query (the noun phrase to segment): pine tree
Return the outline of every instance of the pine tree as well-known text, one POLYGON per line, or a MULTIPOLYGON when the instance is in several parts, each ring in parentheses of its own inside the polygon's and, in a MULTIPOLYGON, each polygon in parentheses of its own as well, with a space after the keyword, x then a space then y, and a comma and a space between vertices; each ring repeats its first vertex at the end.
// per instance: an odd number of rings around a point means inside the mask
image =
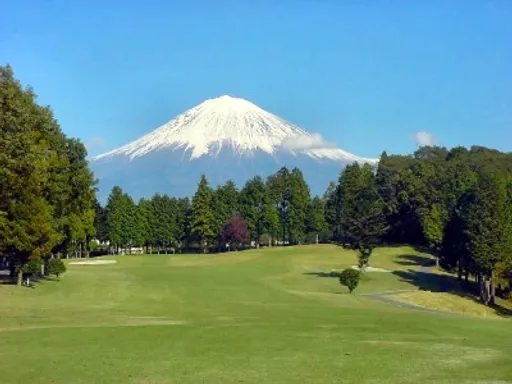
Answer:
POLYGON ((264 229, 268 235, 268 246, 272 246, 273 243, 277 237, 279 232, 279 214, 275 206, 267 199, 263 209, 263 225, 264 229))
POLYGON ((237 213, 239 212, 238 202, 239 200, 239 194, 235 184, 233 181, 229 180, 223 185, 218 187, 213 194, 213 207, 215 219, 215 232, 220 241, 220 234, 223 227, 227 220, 237 213))
POLYGON ((359 261, 360 267, 366 266, 373 250, 380 238, 385 233, 386 227, 384 212, 384 205, 382 200, 378 193, 374 175, 371 167, 367 164, 361 167, 356 163, 345 168, 340 178, 340 186, 342 199, 341 204, 341 220, 342 234, 347 241, 355 245, 359 251, 359 261))
POLYGON ((192 200, 191 225, 191 231, 192 235, 196 236, 200 243, 203 253, 206 253, 209 243, 215 236, 215 219, 212 207, 212 191, 208 184, 206 177, 202 175, 196 192, 192 200))
POLYGON ((291 196, 289 177, 290 179, 290 172, 287 167, 283 167, 272 175, 267 178, 266 184, 269 198, 278 213, 279 219, 279 225, 278 232, 281 238, 282 243, 285 244, 289 241, 288 225, 289 223, 288 210, 290 202, 290 194, 291 196))
POLYGON ((307 216, 307 212, 310 202, 310 193, 308 185, 305 181, 302 173, 298 168, 294 168, 291 172, 289 177, 290 199, 287 213, 290 239, 291 243, 295 244, 299 244, 304 241, 306 232, 307 216))
POLYGON ((182 248, 186 245, 187 240, 190 236, 190 226, 191 208, 191 204, 189 198, 182 198, 177 200, 176 213, 177 237, 177 246, 181 253, 182 248))
POLYGON ((106 218, 106 236, 112 248, 112 252, 119 253, 119 248, 122 244, 123 234, 122 235, 123 227, 123 190, 118 186, 114 186, 110 194, 105 208, 106 218))
POLYGON ((263 234, 265 222, 265 207, 268 202, 268 197, 266 187, 261 177, 257 176, 249 180, 248 180, 240 192, 239 206, 241 214, 248 226, 250 237, 252 241, 253 239, 258 247, 259 245, 260 236, 263 234))
POLYGON ((325 204, 324 209, 325 217, 325 221, 328 229, 331 235, 331 240, 339 240, 341 219, 340 216, 340 205, 341 201, 340 194, 340 187, 334 182, 330 182, 328 187, 323 197, 325 204))
POLYGON ((449 217, 448 218, 448 213, 442 204, 433 204, 426 214, 423 216, 422 221, 424 235, 428 246, 432 251, 436 257, 436 266, 439 266, 439 255, 443 243, 444 229, 449 217))
POLYGON ((327 229, 327 224, 325 220, 324 202, 319 196, 315 196, 311 201, 308 207, 306 218, 307 232, 315 234, 315 241, 317 245, 319 243, 319 239, 320 233, 327 229))

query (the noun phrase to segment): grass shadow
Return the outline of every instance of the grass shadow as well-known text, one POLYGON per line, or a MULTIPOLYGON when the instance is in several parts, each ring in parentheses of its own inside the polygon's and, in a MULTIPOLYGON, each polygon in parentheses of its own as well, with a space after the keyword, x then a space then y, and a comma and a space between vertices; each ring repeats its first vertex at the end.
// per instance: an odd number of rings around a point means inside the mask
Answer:
POLYGON ((406 266, 414 266, 427 267, 431 267, 435 266, 435 260, 432 259, 424 256, 416 255, 405 254, 401 255, 397 255, 395 262, 398 264, 406 266))
MULTIPOLYGON (((436 293, 449 293, 458 296, 462 298, 469 299, 476 303, 481 303, 477 294, 477 287, 475 282, 470 282, 466 283, 458 280, 456 276, 448 275, 442 275, 426 272, 411 270, 405 271, 393 271, 392 273, 400 278, 401 281, 406 282, 413 285, 419 289, 436 293)), ((498 303, 491 306, 498 315, 505 317, 512 317, 512 308, 508 308, 498 303)))
POLYGON ((330 278, 339 278, 340 276, 340 272, 334 271, 330 271, 332 272, 307 272, 303 274, 306 275, 307 275, 325 278, 327 277, 330 278))
POLYGON ((498 303, 495 303, 492 307, 496 312, 498 314, 501 316, 506 317, 512 317, 512 308, 508 308, 498 303))
POLYGON ((427 290, 433 292, 464 292, 465 290, 455 276, 447 275, 443 275, 409 269, 405 271, 398 270, 390 272, 401 279, 400 281, 406 282, 422 290, 427 290))
POLYGON ((424 246, 411 244, 403 243, 385 243, 385 242, 379 245, 382 247, 391 248, 398 248, 409 247, 413 249, 415 251, 421 253, 426 253, 430 255, 431 251, 428 247, 424 246))
MULTIPOLYGON (((58 278, 50 276, 30 276, 30 286, 22 285, 22 287, 34 289, 38 283, 43 283, 46 281, 61 281, 58 278)), ((17 277, 11 277, 8 271, 0 271, 0 285, 17 285, 17 277)), ((24 275, 23 281, 26 282, 26 278, 24 275)))

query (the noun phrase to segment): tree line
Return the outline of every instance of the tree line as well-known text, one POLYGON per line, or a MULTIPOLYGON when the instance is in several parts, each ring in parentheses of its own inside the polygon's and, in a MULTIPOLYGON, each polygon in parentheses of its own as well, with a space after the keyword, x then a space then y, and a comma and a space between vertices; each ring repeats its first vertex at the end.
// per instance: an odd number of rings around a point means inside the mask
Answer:
POLYGON ((319 197, 311 198, 310 191, 301 171, 297 168, 290 170, 284 167, 265 180, 258 176, 253 177, 239 190, 232 180, 213 189, 206 177, 202 176, 196 192, 192 198, 176 198, 158 194, 149 199, 142 199, 136 202, 118 186, 113 187, 105 207, 97 206, 98 228, 98 239, 103 242, 108 241, 112 252, 124 252, 134 246, 144 247, 146 252, 180 252, 186 249, 196 249, 202 252, 238 249, 251 244, 257 247, 263 244, 269 246, 284 244, 299 244, 309 241, 319 242, 320 234, 327 230, 324 214, 323 200, 319 197))
POLYGON ((503 290, 510 287, 512 280, 512 154, 477 146, 469 148, 457 147, 450 150, 440 147, 423 147, 410 156, 389 156, 383 152, 375 177, 378 191, 384 206, 387 228, 380 239, 387 242, 416 244, 428 247, 442 267, 458 274, 459 279, 468 282, 470 275, 477 281, 481 300, 487 304, 493 304, 497 289, 503 290))

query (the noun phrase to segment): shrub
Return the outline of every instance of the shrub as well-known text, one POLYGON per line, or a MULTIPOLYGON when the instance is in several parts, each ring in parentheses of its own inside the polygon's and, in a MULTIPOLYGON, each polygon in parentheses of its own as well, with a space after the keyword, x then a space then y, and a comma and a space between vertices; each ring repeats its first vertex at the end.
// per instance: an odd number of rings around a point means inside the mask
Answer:
POLYGON ((350 294, 356 288, 359 282, 360 276, 360 272, 356 270, 351 268, 347 268, 341 272, 339 279, 341 285, 346 286, 349 290, 350 294))
POLYGON ((245 221, 241 216, 234 215, 225 223, 221 231, 221 239, 225 242, 230 244, 233 249, 238 249, 249 242, 249 235, 247 223, 245 221))
POLYGON ((23 271, 25 274, 32 275, 37 275, 41 273, 41 260, 38 258, 30 258, 28 262, 23 266, 23 271))
POLYGON ((48 266, 48 273, 51 274, 55 275, 57 278, 66 271, 66 267, 63 261, 59 258, 54 258, 49 261, 48 266))

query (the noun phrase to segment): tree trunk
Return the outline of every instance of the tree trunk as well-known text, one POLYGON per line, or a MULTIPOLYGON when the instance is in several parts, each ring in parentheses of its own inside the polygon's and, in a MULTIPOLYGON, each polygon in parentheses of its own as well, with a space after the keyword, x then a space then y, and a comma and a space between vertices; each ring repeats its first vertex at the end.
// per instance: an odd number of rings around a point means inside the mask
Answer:
POLYGON ((494 305, 495 303, 496 285, 496 279, 494 275, 494 270, 491 270, 490 283, 490 288, 489 303, 490 305, 494 305))
POLYGON ((315 241, 318 246, 319 242, 319 235, 317 232, 315 241))
POLYGON ((458 266, 458 281, 462 281, 462 267, 459 261, 458 266))
POLYGON ((477 276, 477 281, 478 281, 480 300, 483 302, 481 303, 485 303, 485 290, 484 283, 481 272, 479 272, 477 276))
POLYGON ((485 295, 485 303, 486 305, 490 305, 491 303, 491 281, 490 277, 486 275, 484 279, 485 295))
POLYGON ((435 258, 436 264, 436 268, 439 269, 439 257, 437 253, 436 252, 435 258))
POLYGON ((491 298, 490 299, 491 293, 491 281, 488 276, 480 272, 478 277, 479 281, 480 293, 480 298, 483 304, 488 305, 490 304, 491 298))
POLYGON ((21 286, 22 284, 23 272, 21 266, 20 267, 17 273, 17 286, 21 286))

